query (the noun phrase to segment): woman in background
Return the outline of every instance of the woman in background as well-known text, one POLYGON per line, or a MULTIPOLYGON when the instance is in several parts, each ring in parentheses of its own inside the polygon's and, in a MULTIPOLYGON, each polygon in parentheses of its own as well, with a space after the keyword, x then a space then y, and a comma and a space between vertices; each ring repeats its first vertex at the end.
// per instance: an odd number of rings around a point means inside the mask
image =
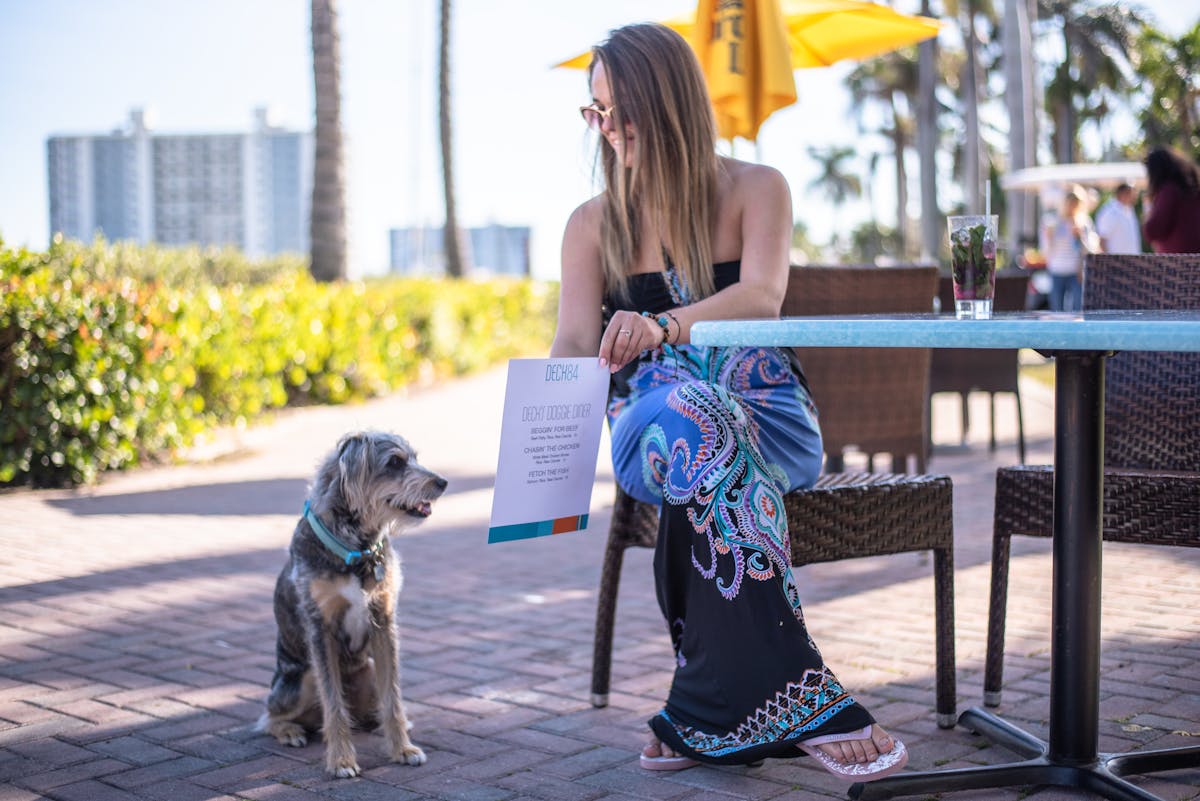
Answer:
POLYGON ((1047 270, 1051 278, 1049 305, 1050 311, 1076 311, 1081 308, 1082 292, 1083 254, 1094 248, 1095 233, 1086 209, 1087 196, 1082 187, 1075 185, 1064 197, 1059 214, 1046 225, 1045 231, 1047 270))
POLYGON ((598 356, 613 374, 609 416, 615 474, 623 489, 635 498, 662 506, 654 563, 657 594, 675 652, 675 673, 665 708, 649 721, 653 736, 640 757, 644 769, 676 770, 704 763, 741 764, 808 753, 839 778, 865 782, 897 771, 908 761, 904 745, 887 734, 828 669, 806 629, 789 563, 790 547, 783 493, 813 484, 820 470, 822 447, 814 408, 797 364, 779 348, 698 348, 689 344, 690 327, 699 320, 777 317, 785 294, 793 222, 789 189, 775 169, 717 156, 713 112, 699 65, 686 40, 662 25, 644 24, 617 29, 594 52, 588 75, 593 103, 580 109, 587 123, 600 133, 598 160, 604 179, 603 191, 574 210, 563 240, 560 309, 552 357, 598 356))
POLYGON ((1159 253, 1200 253, 1200 168, 1180 152, 1168 147, 1158 147, 1148 153, 1144 161, 1147 170, 1149 211, 1144 214, 1143 231, 1153 250, 1159 253))

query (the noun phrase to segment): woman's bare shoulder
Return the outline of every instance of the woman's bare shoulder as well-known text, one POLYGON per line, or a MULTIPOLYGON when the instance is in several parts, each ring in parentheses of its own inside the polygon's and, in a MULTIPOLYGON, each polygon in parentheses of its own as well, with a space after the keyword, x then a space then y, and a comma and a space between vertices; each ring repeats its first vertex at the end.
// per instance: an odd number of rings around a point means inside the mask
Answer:
POLYGON ((722 206, 728 209, 753 209, 757 210, 786 205, 790 207, 790 192, 786 179, 779 170, 771 166, 740 161, 729 158, 722 158, 722 177, 719 182, 721 186, 718 193, 723 197, 722 206))
POLYGON ((604 199, 602 195, 598 195, 577 206, 570 215, 565 227, 563 243, 565 258, 568 254, 581 255, 597 251, 600 244, 604 199))
POLYGON ((744 192, 748 191, 752 192, 772 188, 786 187, 786 180, 781 172, 777 169, 768 165, 742 161, 727 157, 721 157, 722 171, 734 189, 744 192))
POLYGON ((568 226, 579 227, 585 230, 599 231, 603 215, 604 201, 604 194, 599 194, 578 205, 571 214, 568 222, 568 226))

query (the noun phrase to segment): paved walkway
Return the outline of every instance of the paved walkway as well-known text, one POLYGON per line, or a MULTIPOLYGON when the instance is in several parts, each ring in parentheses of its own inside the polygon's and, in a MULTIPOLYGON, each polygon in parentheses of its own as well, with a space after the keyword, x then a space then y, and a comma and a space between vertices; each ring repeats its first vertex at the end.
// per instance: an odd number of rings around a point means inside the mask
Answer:
MULTIPOLYGON (((588 702, 595 593, 612 489, 610 473, 602 467, 589 532, 492 546, 485 545, 504 371, 484 375, 360 406, 289 411, 271 425, 229 434, 198 454, 204 461, 107 477, 100 486, 78 492, 21 490, 0 494, 0 801, 31 799, 270 799, 504 800, 509 799, 804 799, 844 796, 845 788, 806 760, 771 761, 759 768, 700 768, 667 775, 646 773, 635 765, 647 718, 659 707, 669 679, 669 644, 654 603, 648 551, 629 553, 618 612, 612 705, 597 711, 588 702), (314 464, 345 430, 358 427, 390 428, 407 436, 452 485, 430 521, 395 542, 407 568, 401 601, 404 692, 418 741, 430 758, 419 768, 388 764, 377 735, 357 735, 363 778, 331 782, 321 774, 321 741, 297 751, 253 731, 273 666, 272 588, 314 464)), ((965 731, 934 727, 932 585, 929 560, 912 554, 803 568, 806 616, 827 660, 887 726, 909 744, 914 769, 1004 762, 1012 756, 965 731)), ((1109 545, 1105 551, 1101 749, 1108 752, 1194 743, 1200 730, 1200 551, 1109 545)), ((980 700, 994 469, 1015 460, 1011 400, 996 401, 1001 447, 988 454, 986 396, 975 396, 971 443, 959 447, 957 399, 947 395, 936 402, 933 469, 955 479, 959 708, 980 700)), ((1003 714, 1044 736, 1048 679, 1048 541, 1015 543, 1003 714)), ((1032 384, 1024 394, 1031 461, 1050 461, 1051 396, 1032 384)), ((1143 786, 1172 800, 1200 797, 1200 770, 1144 780, 1143 786)), ((959 799, 1022 799, 1028 789, 953 795, 959 799)), ((1037 799, 1084 798, 1084 793, 1044 789, 1037 799)))

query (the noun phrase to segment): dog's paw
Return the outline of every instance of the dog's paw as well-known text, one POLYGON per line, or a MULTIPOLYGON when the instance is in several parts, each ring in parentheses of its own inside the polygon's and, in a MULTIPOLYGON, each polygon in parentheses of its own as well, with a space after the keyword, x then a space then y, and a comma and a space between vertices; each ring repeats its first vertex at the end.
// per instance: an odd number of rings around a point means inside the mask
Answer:
POLYGON ((329 762, 326 767, 327 772, 334 778, 353 778, 361 775, 361 770, 354 758, 352 757, 329 762))
POLYGON ((306 730, 298 724, 292 723, 276 723, 271 726, 270 732, 281 744, 292 747, 304 747, 308 742, 306 730))
POLYGON ((410 743, 394 751, 390 761, 406 764, 410 766, 418 766, 424 764, 427 760, 426 755, 422 749, 414 744, 410 743))

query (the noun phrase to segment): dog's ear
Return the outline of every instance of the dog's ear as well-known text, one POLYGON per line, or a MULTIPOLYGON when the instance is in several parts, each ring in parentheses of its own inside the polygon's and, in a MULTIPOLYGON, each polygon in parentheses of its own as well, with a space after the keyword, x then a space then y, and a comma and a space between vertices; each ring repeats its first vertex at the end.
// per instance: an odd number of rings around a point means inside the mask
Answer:
POLYGON ((361 510, 364 504, 363 489, 366 485, 369 472, 370 447, 367 437, 361 433, 347 434, 338 445, 338 461, 342 493, 349 507, 356 511, 361 510))

